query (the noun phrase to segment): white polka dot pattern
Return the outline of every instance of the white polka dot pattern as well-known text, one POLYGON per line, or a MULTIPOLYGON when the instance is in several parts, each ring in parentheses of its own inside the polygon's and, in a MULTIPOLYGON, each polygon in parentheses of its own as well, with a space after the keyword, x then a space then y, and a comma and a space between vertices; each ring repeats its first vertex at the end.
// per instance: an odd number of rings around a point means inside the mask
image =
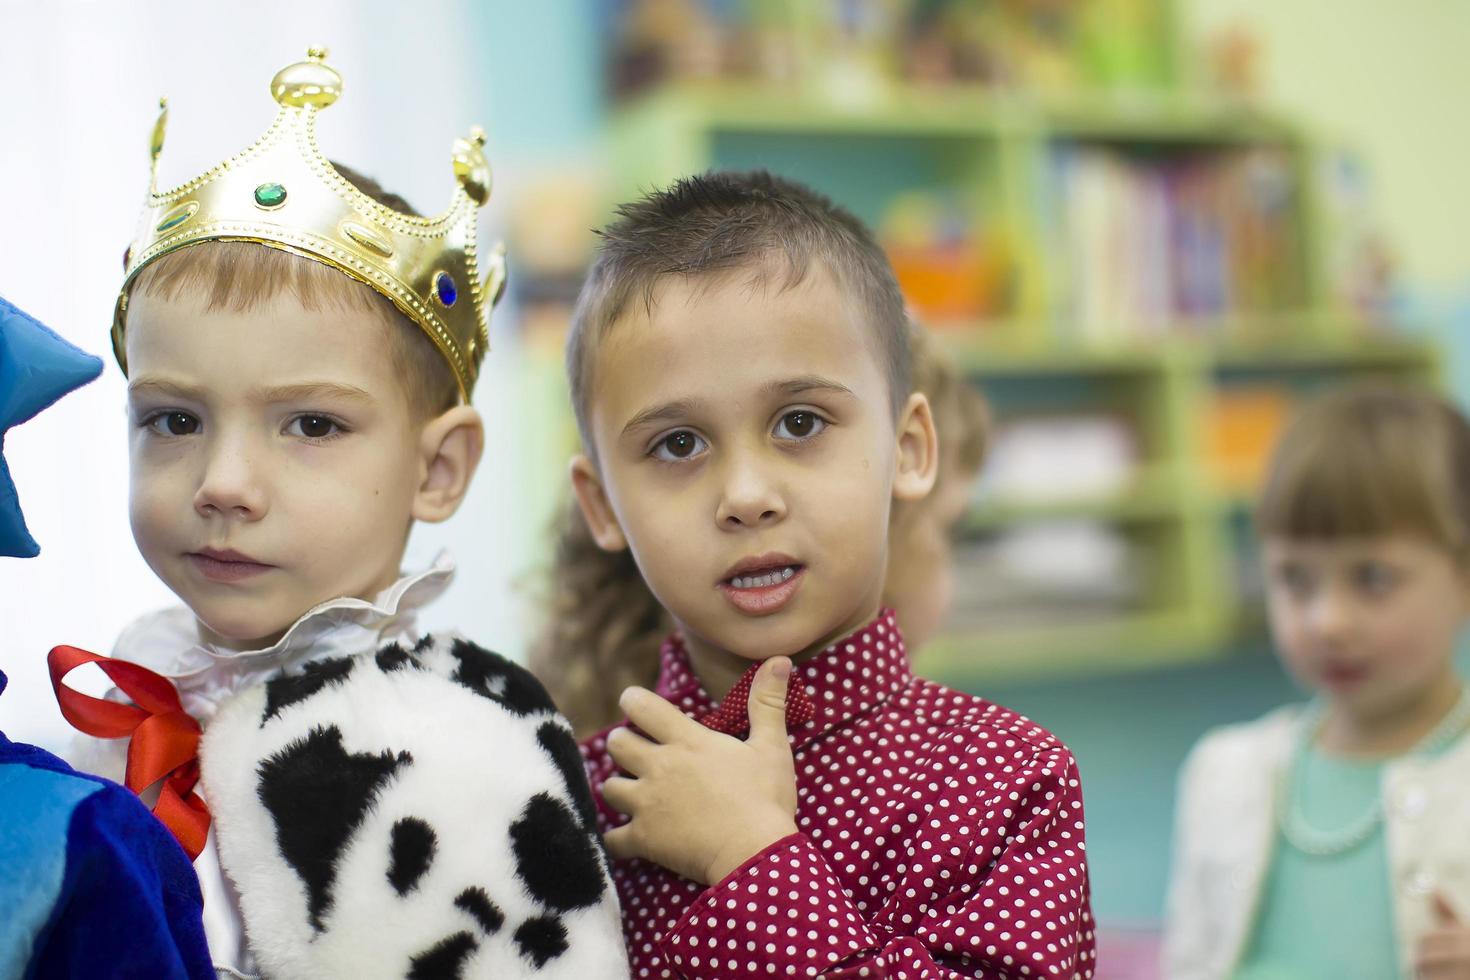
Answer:
MULTIPOLYGON (((774 844, 708 889, 643 860, 616 862, 613 874, 620 896, 633 978, 893 977, 1091 978, 1095 953, 1080 784, 1073 756, 1055 737, 1026 718, 988 702, 912 676, 893 613, 885 609, 873 623, 796 668, 791 683, 803 683, 817 708, 814 720, 790 731, 798 780, 798 832, 774 844)), ((676 636, 664 646, 658 692, 694 718, 712 709, 676 636)), ((615 771, 603 732, 582 744, 604 831, 627 820, 602 801, 601 786, 615 771)))

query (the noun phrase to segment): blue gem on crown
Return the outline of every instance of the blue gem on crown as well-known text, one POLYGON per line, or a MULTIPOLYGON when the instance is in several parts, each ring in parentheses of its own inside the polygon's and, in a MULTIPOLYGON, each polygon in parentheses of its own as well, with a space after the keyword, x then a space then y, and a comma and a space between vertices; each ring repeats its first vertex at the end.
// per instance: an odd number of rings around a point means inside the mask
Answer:
POLYGON ((457 288, 453 279, 448 273, 441 271, 435 275, 434 284, 437 299, 444 307, 452 307, 457 299, 457 288))

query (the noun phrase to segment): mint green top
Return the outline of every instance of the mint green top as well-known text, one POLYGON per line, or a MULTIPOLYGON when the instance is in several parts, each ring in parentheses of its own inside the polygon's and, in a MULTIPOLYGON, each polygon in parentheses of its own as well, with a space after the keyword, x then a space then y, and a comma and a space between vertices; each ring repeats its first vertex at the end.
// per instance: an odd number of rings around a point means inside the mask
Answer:
MULTIPOLYGON (((1399 976, 1384 830, 1381 820, 1368 838, 1347 851, 1327 857, 1300 852, 1276 830, 1273 857, 1260 898, 1255 928, 1236 976, 1237 980, 1315 980, 1325 978, 1389 980, 1399 976)), ((1311 826, 1328 832, 1350 825, 1377 804, 1385 760, 1361 761, 1325 756, 1312 747, 1298 757, 1299 770, 1294 780, 1299 811, 1311 826)))

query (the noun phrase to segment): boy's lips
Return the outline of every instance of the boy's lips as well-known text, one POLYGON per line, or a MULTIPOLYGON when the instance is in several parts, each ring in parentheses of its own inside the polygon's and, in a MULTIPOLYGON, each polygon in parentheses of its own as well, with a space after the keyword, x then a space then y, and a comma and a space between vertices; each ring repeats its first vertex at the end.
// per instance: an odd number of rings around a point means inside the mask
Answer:
POLYGON ((259 562, 237 551, 207 548, 194 552, 187 553, 186 557, 194 568, 204 577, 213 581, 227 583, 240 581, 273 569, 275 566, 259 562))
POLYGON ((741 560, 731 567, 716 587, 738 611, 750 616, 763 616, 775 613, 791 601, 804 580, 805 566, 788 556, 780 553, 772 553, 741 560))

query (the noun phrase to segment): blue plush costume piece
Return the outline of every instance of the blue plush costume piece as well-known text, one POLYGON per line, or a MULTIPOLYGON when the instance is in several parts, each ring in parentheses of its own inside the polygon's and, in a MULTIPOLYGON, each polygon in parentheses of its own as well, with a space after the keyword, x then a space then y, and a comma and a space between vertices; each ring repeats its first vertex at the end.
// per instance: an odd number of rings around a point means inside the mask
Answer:
MULTIPOLYGON (((12 742, 0 732, 0 910, 0 978, 103 977, 214 978, 202 928, 200 889, 191 864, 179 844, 130 791, 102 778, 78 773, 57 757, 33 746, 12 742)), ((6 684, 0 672, 0 693, 6 684)))
MULTIPOLYGON (((130 791, 102 778, 81 774, 53 755, 35 747, 10 741, 0 732, 0 979, 98 977, 214 978, 202 928, 200 888, 191 863, 179 844, 130 791)), ((0 449, 5 429, 27 420, 72 389, 97 376, 101 361, 82 353, 0 297, 0 449)), ((10 476, 0 456, 0 556, 30 557, 39 551, 23 522, 10 476)), ((7 680, 0 672, 0 694, 7 680)))

